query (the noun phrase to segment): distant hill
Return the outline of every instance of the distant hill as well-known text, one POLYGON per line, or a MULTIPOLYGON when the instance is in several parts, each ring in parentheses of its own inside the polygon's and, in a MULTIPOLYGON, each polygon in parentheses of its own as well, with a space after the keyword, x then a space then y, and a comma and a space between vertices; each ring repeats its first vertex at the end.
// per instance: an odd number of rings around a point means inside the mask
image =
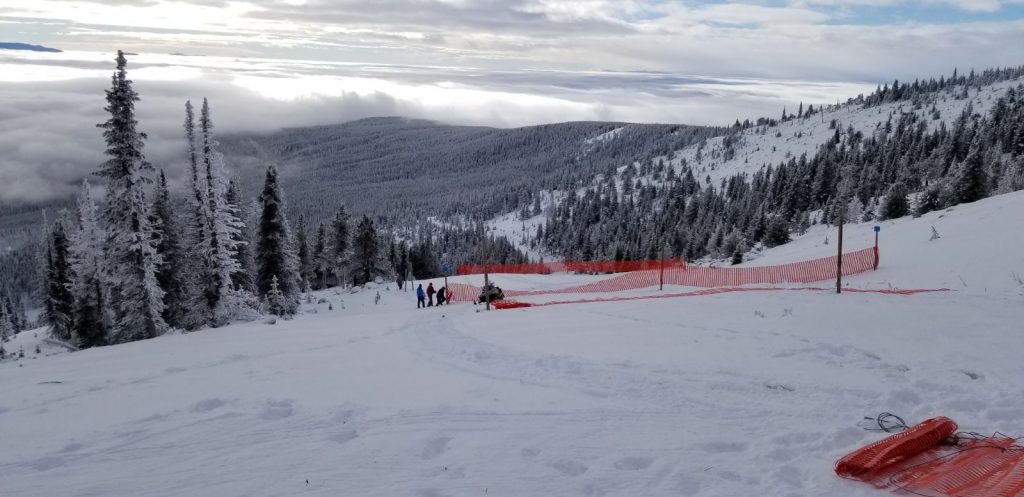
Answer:
POLYGON ((326 220, 342 202, 351 210, 384 216, 403 225, 428 216, 466 216, 485 220, 529 202, 541 190, 588 185, 596 175, 613 173, 622 164, 666 154, 723 133, 726 129, 693 126, 591 122, 573 122, 508 129, 473 126, 454 126, 423 120, 392 117, 365 119, 338 125, 286 129, 275 133, 222 136, 221 149, 230 167, 235 170, 245 195, 258 195, 267 163, 279 164, 290 211, 304 213, 310 221, 326 220))
POLYGON ((17 50, 26 51, 45 52, 60 53, 62 50, 45 46, 14 42, 0 42, 0 49, 7 50, 17 50))

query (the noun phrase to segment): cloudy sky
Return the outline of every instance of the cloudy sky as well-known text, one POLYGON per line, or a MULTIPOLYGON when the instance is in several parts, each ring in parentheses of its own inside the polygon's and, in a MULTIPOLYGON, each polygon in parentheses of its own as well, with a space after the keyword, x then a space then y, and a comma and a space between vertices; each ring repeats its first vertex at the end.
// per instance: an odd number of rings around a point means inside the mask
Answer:
POLYGON ((129 51, 130 74, 143 98, 138 107, 142 128, 149 133, 147 156, 178 178, 183 147, 180 136, 184 100, 209 97, 220 132, 267 131, 286 126, 334 123, 370 116, 393 115, 428 118, 451 123, 514 126, 583 119, 725 125, 737 119, 776 115, 800 102, 831 103, 869 90, 881 82, 949 74, 952 70, 1024 64, 1024 0, 579 0, 0 0, 0 41, 33 43, 61 49, 63 54, 0 50, 0 205, 64 196, 76 181, 102 160, 102 140, 94 124, 103 121, 103 89, 109 82, 115 50, 129 51))

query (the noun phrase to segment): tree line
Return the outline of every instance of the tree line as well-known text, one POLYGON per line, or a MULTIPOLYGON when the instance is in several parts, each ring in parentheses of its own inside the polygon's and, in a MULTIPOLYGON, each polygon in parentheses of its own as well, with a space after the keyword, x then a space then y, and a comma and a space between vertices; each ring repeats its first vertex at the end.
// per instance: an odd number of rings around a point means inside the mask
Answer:
MULTIPOLYGON (((290 221, 276 166, 267 166, 260 195, 246 207, 236 182, 229 180, 217 142, 209 102, 204 98, 197 120, 191 101, 185 103, 184 132, 187 144, 188 188, 183 199, 172 194, 163 171, 156 171, 143 154, 146 134, 138 130, 134 107, 140 98, 127 74, 127 60, 119 50, 110 88, 106 92, 108 120, 101 124, 108 158, 95 173, 104 180, 105 197, 97 200, 88 180, 83 181, 74 209, 65 210, 52 222, 45 220, 37 256, 40 296, 44 308, 41 318, 55 338, 82 348, 153 338, 174 329, 195 330, 254 318, 264 313, 288 317, 297 311, 301 292, 349 283, 362 284, 381 276, 389 276, 413 259, 410 248, 381 231, 367 214, 352 219, 344 209, 339 210, 328 227, 321 224, 311 247, 302 215, 295 230, 290 221), (389 255, 380 248, 393 247, 389 255)), ((0 335, 6 337, 25 324, 24 307, 0 298, 0 335)))
POLYGON ((983 117, 969 104, 950 127, 943 122, 930 131, 929 113, 910 112, 893 115, 869 136, 850 127, 844 130, 832 123, 832 136, 811 158, 804 155, 750 174, 744 173, 723 179, 720 185, 699 182, 690 166, 684 165, 680 172, 652 161, 630 166, 579 194, 568 193, 542 224, 529 242, 565 259, 654 259, 663 253, 692 260, 704 257, 725 258, 740 263, 745 253, 758 245, 772 247, 789 241, 792 232, 802 232, 813 223, 835 223, 840 216, 847 220, 891 219, 907 215, 917 215, 1001 193, 1024 189, 1024 84, 1009 88, 983 117))

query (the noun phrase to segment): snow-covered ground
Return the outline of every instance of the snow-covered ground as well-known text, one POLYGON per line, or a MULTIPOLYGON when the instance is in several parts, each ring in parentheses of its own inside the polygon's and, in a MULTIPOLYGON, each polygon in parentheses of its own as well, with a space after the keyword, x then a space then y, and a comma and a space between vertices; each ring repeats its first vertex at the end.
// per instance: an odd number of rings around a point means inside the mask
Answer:
MULTIPOLYGON (((354 294, 322 292, 329 304, 306 305, 304 314, 290 321, 249 323, 80 352, 35 357, 32 331, 18 336, 6 349, 25 348, 27 358, 0 363, 0 495, 9 496, 493 496, 872 496, 884 493, 834 476, 831 465, 842 455, 880 436, 859 427, 865 417, 891 410, 912 422, 940 414, 952 417, 968 430, 1024 434, 1024 334, 1024 251, 1024 191, 929 215, 882 223, 882 267, 876 272, 850 278, 850 285, 865 288, 949 287, 954 291, 912 296, 818 292, 744 293, 484 312, 469 303, 416 311, 411 293, 384 289, 354 294), (932 225, 942 237, 930 242, 932 225)), ((748 263, 754 266, 831 255, 836 237, 820 229, 748 263)), ((496 275, 499 284, 526 288, 561 287, 592 277, 496 275)), ((852 250, 872 241, 870 225, 848 225, 845 238, 852 250)), ((478 284, 478 276, 457 279, 478 284)))

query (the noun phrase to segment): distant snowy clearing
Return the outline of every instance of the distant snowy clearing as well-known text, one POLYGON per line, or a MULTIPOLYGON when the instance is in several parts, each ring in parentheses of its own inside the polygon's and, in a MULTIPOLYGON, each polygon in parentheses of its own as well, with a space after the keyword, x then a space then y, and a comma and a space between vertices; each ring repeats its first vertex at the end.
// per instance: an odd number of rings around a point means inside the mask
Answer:
MULTIPOLYGON (((864 417, 890 410, 912 423, 937 415, 948 415, 970 431, 1024 435, 1024 397, 1021 324, 1024 320, 1023 191, 916 218, 882 223, 882 267, 849 280, 850 288, 952 288, 950 292, 907 296, 822 292, 741 293, 484 312, 470 303, 416 311, 413 294, 389 287, 359 292, 319 292, 328 303, 303 305, 304 313, 290 321, 248 323, 67 354, 48 344, 34 354, 42 333, 27 331, 5 346, 10 351, 25 350, 25 359, 0 362, 0 469, 4 496, 471 496, 565 495, 594 496, 880 496, 888 494, 833 476, 832 465, 840 456, 880 437, 859 427, 864 417), (930 242, 933 225, 941 237, 930 242)), ((833 254, 835 233, 818 226, 793 243, 761 254, 751 265, 778 264, 833 254)), ((509 289, 559 288, 603 276, 549 275, 494 275, 496 283, 509 289)), ((853 249, 873 244, 872 224, 847 225, 846 243, 853 249)), ((480 275, 449 279, 479 285, 480 275)))

